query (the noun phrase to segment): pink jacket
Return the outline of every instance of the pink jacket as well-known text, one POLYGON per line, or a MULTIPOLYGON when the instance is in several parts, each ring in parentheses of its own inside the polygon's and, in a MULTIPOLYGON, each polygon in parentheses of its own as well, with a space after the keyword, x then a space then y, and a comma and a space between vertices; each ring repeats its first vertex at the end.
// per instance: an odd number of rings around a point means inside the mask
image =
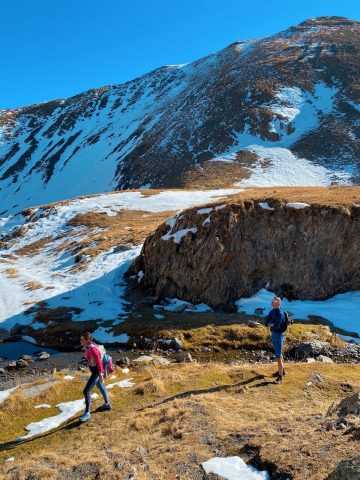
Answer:
POLYGON ((96 345, 92 343, 86 350, 85 353, 85 358, 88 364, 88 365, 92 367, 97 366, 99 374, 104 374, 103 362, 102 361, 101 354, 99 350, 96 345))

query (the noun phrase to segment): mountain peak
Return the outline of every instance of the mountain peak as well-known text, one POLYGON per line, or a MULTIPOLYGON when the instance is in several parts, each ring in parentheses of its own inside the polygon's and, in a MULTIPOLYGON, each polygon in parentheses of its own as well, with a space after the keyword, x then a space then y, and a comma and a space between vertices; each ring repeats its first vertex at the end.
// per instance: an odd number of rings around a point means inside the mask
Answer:
POLYGON ((310 27, 319 26, 330 27, 337 26, 335 27, 344 26, 358 25, 360 22, 355 20, 351 20, 345 17, 335 16, 321 16, 317 17, 311 18, 302 22, 297 26, 302 27, 310 27))

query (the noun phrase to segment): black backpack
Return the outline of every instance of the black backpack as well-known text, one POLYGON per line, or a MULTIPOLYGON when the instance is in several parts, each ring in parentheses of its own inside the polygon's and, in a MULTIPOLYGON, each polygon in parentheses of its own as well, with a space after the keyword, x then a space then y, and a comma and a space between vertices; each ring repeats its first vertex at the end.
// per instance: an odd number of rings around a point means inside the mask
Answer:
POLYGON ((279 333, 283 333, 287 330, 289 326, 293 324, 293 319, 292 319, 287 311, 284 311, 284 320, 281 324, 278 330, 279 333))

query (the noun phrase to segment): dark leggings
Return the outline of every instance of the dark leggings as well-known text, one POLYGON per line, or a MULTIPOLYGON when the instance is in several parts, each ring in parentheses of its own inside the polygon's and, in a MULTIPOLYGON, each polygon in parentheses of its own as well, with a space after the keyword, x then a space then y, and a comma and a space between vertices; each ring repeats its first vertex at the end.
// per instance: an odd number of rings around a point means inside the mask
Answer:
POLYGON ((90 412, 91 400, 91 391, 95 385, 98 387, 104 399, 105 403, 109 403, 108 393, 103 383, 99 381, 99 373, 97 367, 90 367, 91 375, 83 391, 84 397, 85 395, 86 412, 90 412))

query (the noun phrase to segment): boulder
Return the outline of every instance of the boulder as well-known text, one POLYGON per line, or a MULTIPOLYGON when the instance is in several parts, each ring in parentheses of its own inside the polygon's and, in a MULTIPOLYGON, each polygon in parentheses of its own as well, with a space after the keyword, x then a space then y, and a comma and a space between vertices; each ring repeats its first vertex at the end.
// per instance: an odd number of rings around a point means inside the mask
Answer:
POLYGON ((182 350, 183 346, 183 344, 179 339, 175 337, 175 338, 171 340, 170 347, 171 348, 176 351, 182 350))
POLYGON ((335 469, 327 478, 327 480, 360 480, 360 456, 357 456, 348 460, 344 460, 339 463, 335 469))
POLYGON ((15 370, 17 368, 16 363, 16 361, 12 361, 11 362, 10 361, 6 367, 8 370, 15 370))
POLYGON ((360 393, 357 393, 345 398, 341 401, 337 407, 338 414, 343 417, 345 417, 348 415, 360 415, 360 393))
POLYGON ((311 340, 313 341, 303 342, 296 347, 292 352, 292 353, 296 358, 303 359, 320 355, 326 355, 330 350, 330 344, 327 342, 315 340, 311 340))

